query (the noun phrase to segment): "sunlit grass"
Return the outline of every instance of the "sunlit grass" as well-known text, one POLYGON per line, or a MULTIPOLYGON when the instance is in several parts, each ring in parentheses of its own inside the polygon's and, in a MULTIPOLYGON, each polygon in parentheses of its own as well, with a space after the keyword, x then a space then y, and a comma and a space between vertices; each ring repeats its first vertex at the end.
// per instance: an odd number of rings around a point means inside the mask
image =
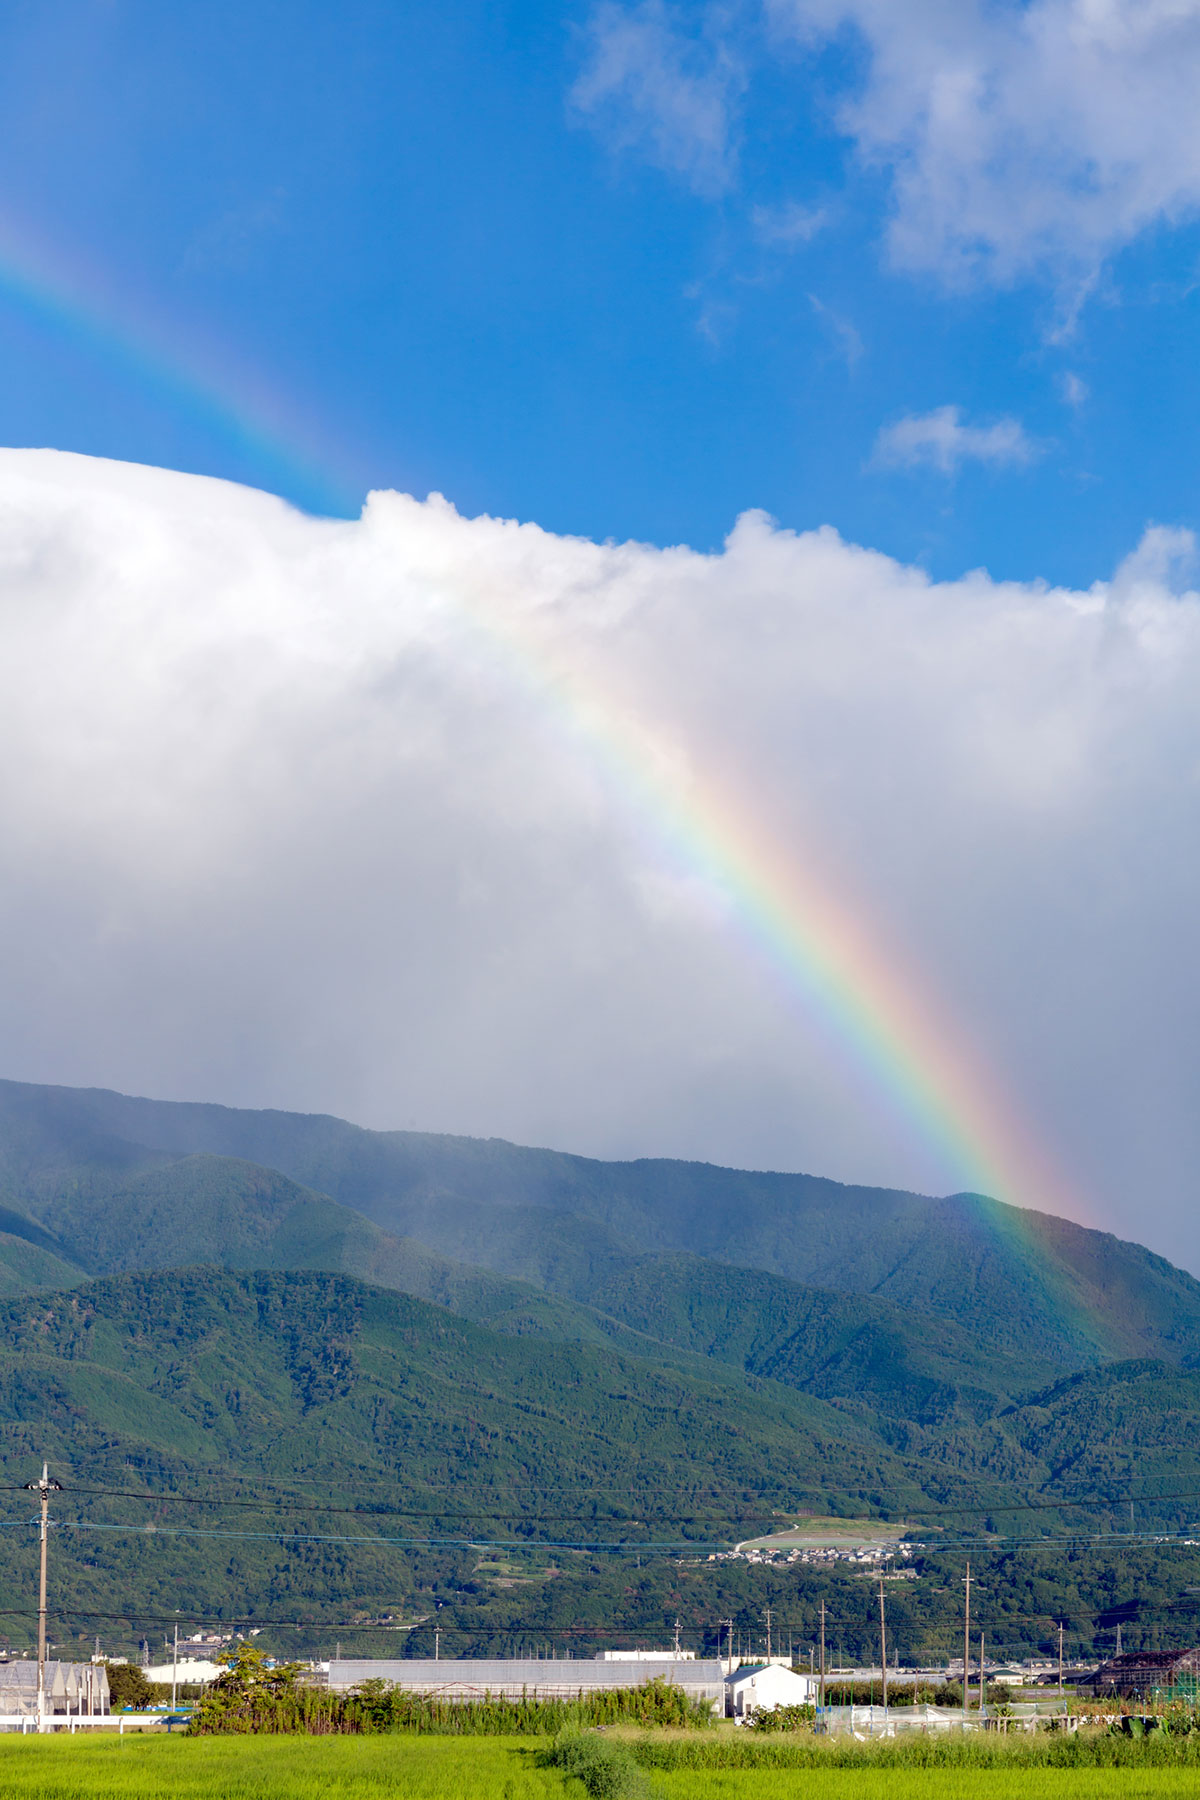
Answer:
POLYGON ((1187 1768, 1132 1770, 1128 1768, 1086 1769, 1007 1768, 877 1768, 812 1770, 683 1770, 653 1775, 654 1793, 663 1800, 1119 1800, 1174 1800, 1174 1796, 1196 1796, 1197 1774, 1187 1768))
POLYGON ((564 1785, 558 1773, 537 1767, 535 1747, 521 1740, 388 1738, 264 1738, 192 1739, 156 1736, 114 1737, 0 1738, 0 1800, 149 1800, 549 1800, 562 1800, 564 1785))
MULTIPOLYGON (((0 1800, 374 1800, 587 1800, 582 1785, 540 1765, 548 1740, 435 1738, 402 1734, 372 1737, 240 1737, 200 1739, 107 1735, 89 1739, 0 1737, 0 1800)), ((919 1767, 864 1759, 855 1767, 651 1767, 647 1772, 654 1800, 1168 1800, 1197 1794, 1197 1766, 1047 1767, 1008 1761, 993 1764, 919 1767)))

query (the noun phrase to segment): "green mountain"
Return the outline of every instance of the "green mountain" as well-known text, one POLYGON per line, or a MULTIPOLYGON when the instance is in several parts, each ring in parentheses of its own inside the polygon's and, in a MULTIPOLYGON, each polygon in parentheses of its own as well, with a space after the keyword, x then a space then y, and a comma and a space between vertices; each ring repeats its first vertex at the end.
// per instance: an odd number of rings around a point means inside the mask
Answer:
MULTIPOLYGON (((969 1195, 938 1199, 889 1190, 845 1186, 811 1176, 752 1173, 670 1161, 608 1163, 494 1141, 366 1131, 332 1118, 133 1099, 101 1090, 48 1088, 0 1082, 0 1198, 61 1246, 65 1260, 94 1270, 97 1243, 110 1233, 113 1194, 151 1193, 165 1169, 197 1155, 249 1163, 353 1210, 361 1222, 331 1226, 360 1239, 346 1254, 367 1257, 364 1219, 394 1239, 411 1239, 439 1257, 533 1284, 569 1299, 624 1317, 615 1290, 632 1258, 689 1256, 710 1264, 758 1271, 810 1289, 872 1297, 912 1311, 923 1334, 932 1320, 952 1322, 999 1368, 1028 1365, 1035 1374, 1145 1355, 1175 1360, 1200 1352, 1200 1282, 1140 1246, 1063 1221, 969 1195)), ((242 1267, 247 1250, 232 1202, 222 1211, 214 1172, 212 1255, 242 1267)), ((361 1261, 339 1265, 386 1280, 361 1261)), ((678 1329, 689 1336, 685 1302, 678 1329)))
MULTIPOLYGON (((754 1592, 747 1564, 709 1564, 711 1540, 748 1534, 773 1511, 924 1512, 932 1493, 949 1510, 926 1529, 948 1537, 984 1463, 997 1508, 1032 1491, 1088 1497, 1107 1481, 1186 1493, 1200 1409, 1200 1372, 1144 1360, 1068 1376, 967 1434, 956 1465, 953 1432, 910 1453, 829 1404, 717 1362, 686 1368, 597 1346, 494 1331, 407 1296, 331 1274, 197 1270, 121 1275, 0 1305, 0 1623, 13 1643, 28 1643, 37 1543, 22 1487, 47 1454, 60 1481, 52 1555, 52 1632, 127 1642, 172 1620, 295 1621, 306 1647, 384 1618, 412 1623, 446 1605, 462 1640, 480 1646, 539 1617, 568 1635, 589 1617, 597 1630, 643 1628, 650 1601, 667 1608, 684 1592, 714 1638, 723 1615, 754 1592), (619 1540, 666 1547, 638 1558, 598 1556, 587 1548, 619 1540)), ((958 1617, 957 1578, 936 1555, 919 1559, 914 1590, 894 1597, 914 1645, 947 1640, 958 1617)), ((832 1592, 869 1645, 871 1598, 856 1575, 795 1572, 791 1592, 832 1592)), ((1022 1642, 1039 1642, 1038 1614, 1021 1602, 1022 1564, 982 1604, 1011 1613, 1022 1642)), ((1123 1601, 1119 1572, 1104 1575, 1105 1606, 1123 1601)))
MULTIPOLYGON (((1116 1362, 1168 1367, 1200 1356, 1200 1283, 1135 1244, 969 1196, 939 1200, 794 1176, 760 1175, 671 1162, 608 1164, 494 1142, 364 1131, 334 1119, 139 1100, 105 1092, 0 1084, 0 1293, 74 1286, 93 1277, 211 1263, 235 1271, 328 1271, 399 1291, 512 1337, 538 1337, 544 1356, 569 1343, 646 1361, 694 1384, 750 1379, 821 1402, 831 1436, 906 1461, 904 1484, 938 1498, 973 1490, 1000 1498, 1059 1488, 1074 1465, 1041 1444, 1041 1400, 1066 1378, 1116 1362)), ((1085 1463, 1110 1496, 1135 1467, 1116 1452, 1120 1430, 1096 1427, 1112 1448, 1085 1463)), ((1137 1388, 1135 1415, 1161 1404, 1168 1438, 1176 1412, 1168 1383, 1137 1388)))
POLYGON ((921 1322, 889 1301, 806 1288, 771 1276, 687 1256, 631 1257, 585 1221, 543 1214, 541 1277, 553 1291, 440 1257, 410 1239, 395 1238, 363 1216, 254 1163, 194 1154, 129 1175, 125 1163, 102 1198, 92 1184, 65 1188, 37 1202, 58 1235, 51 1241, 74 1266, 56 1279, 44 1275, 26 1285, 68 1285, 86 1275, 214 1263, 233 1269, 321 1269, 348 1274, 425 1299, 499 1330, 587 1342, 663 1359, 674 1350, 681 1365, 703 1370, 703 1359, 713 1359, 852 1408, 869 1420, 877 1410, 930 1426, 956 1415, 987 1416, 1023 1389, 1043 1384, 1062 1370, 1044 1359, 985 1354, 951 1321, 921 1322))
POLYGON ((436 1567, 445 1540, 584 1544, 626 1538, 667 1544, 750 1533, 777 1509, 838 1505, 861 1511, 919 1500, 920 1489, 905 1461, 822 1402, 715 1364, 685 1370, 606 1348, 496 1332, 426 1303, 335 1275, 190 1270, 120 1276, 0 1305, 0 1493, 8 1494, 0 1547, 0 1619, 27 1613, 33 1542, 23 1484, 47 1455, 66 1492, 56 1503, 56 1608, 86 1633, 89 1618, 124 1618, 129 1628, 179 1607, 199 1618, 257 1616, 279 1606, 334 1620, 413 1604, 421 1566, 436 1567))

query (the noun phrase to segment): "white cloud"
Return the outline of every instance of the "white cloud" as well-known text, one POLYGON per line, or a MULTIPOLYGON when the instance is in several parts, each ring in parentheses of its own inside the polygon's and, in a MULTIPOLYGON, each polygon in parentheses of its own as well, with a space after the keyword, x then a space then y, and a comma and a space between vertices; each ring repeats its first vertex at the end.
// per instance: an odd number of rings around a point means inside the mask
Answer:
POLYGON ((881 429, 877 437, 873 460, 880 465, 906 467, 931 466, 946 474, 954 474, 964 461, 976 461, 995 466, 1025 465, 1035 457, 1038 449, 1015 418, 1006 417, 986 427, 963 424, 959 407, 948 404, 922 415, 911 415, 881 429))
POLYGON ((808 297, 815 314, 829 332, 840 353, 844 358, 849 368, 853 369, 864 353, 864 347, 861 335, 853 323, 825 304, 817 295, 810 293, 808 297))
POLYGON ((889 240, 897 262, 959 280, 983 275, 1005 280, 1043 269, 1075 284, 1086 283, 1105 258, 1148 227, 1194 216, 1200 204, 1200 0, 914 0, 766 0, 776 27, 814 43, 851 31, 866 45, 868 64, 862 88, 841 107, 840 124, 869 162, 891 167, 896 207, 889 240))
POLYGON ((1071 407, 1077 409, 1085 405, 1090 395, 1089 386, 1074 371, 1067 371, 1062 374, 1060 385, 1063 399, 1071 407))
POLYGON ((734 175, 733 106, 743 82, 742 69, 719 33, 700 32, 685 32, 676 14, 658 0, 646 0, 631 9, 607 2, 596 9, 588 22, 586 62, 569 96, 572 110, 596 129, 616 151, 636 151, 658 167, 681 177, 701 195, 717 196, 731 184, 734 175))
POLYGON ((791 202, 777 207, 756 206, 752 211, 751 222, 757 240, 769 248, 791 250, 811 241, 829 220, 825 208, 808 208, 791 202))
POLYGON ((735 889, 713 877, 700 848, 756 831, 777 863, 824 876, 976 1044, 1033 1128, 1059 1150, 1103 1220, 1200 1265, 1196 1210, 1200 874, 1200 597, 1188 589, 1191 538, 1157 527, 1109 584, 1081 593, 973 576, 943 584, 822 531, 795 536, 749 514, 720 555, 584 542, 383 493, 358 523, 314 522, 261 495, 198 479, 42 452, 3 452, 0 471, 0 1073, 162 1094, 335 1111, 370 1123, 467 1131, 618 1154, 665 1152, 941 1188, 956 1177, 814 1023, 735 889))

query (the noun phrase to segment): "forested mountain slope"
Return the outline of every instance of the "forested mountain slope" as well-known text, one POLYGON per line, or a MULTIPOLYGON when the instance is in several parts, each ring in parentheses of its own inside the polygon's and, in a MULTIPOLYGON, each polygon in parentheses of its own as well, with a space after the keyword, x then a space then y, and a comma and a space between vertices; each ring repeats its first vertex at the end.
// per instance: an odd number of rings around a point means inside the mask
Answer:
POLYGON ((97 1090, 73 1090, 0 1082, 0 1193, 14 1211, 28 1214, 55 1237, 81 1229, 79 1209, 183 1158, 201 1154, 253 1163, 351 1208, 393 1236, 413 1239, 441 1256, 528 1281, 590 1304, 604 1287, 611 1307, 615 1265, 650 1252, 678 1253, 765 1272, 806 1286, 876 1296, 967 1328, 980 1351, 1064 1367, 1146 1355, 1177 1359, 1200 1351, 1200 1282, 1134 1243, 972 1195, 935 1199, 896 1191, 846 1186, 811 1176, 751 1173, 670 1161, 608 1163, 493 1141, 366 1131, 332 1118, 141 1100, 97 1090))
POLYGON ((393 1237, 362 1215, 256 1164, 208 1155, 193 1155, 131 1173, 123 1166, 106 1193, 69 1185, 35 1202, 58 1236, 31 1225, 58 1253, 56 1280, 45 1276, 40 1262, 28 1286, 70 1285, 90 1275, 215 1263, 230 1269, 317 1269, 343 1273, 414 1295, 506 1332, 587 1342, 692 1364, 711 1358, 854 1408, 869 1418, 877 1411, 935 1427, 957 1414, 978 1418, 1061 1373, 1063 1363, 982 1351, 962 1328, 947 1320, 921 1318, 887 1300, 808 1288, 759 1272, 683 1255, 633 1256, 615 1247, 601 1229, 551 1213, 543 1216, 541 1274, 554 1291, 439 1256, 412 1240, 393 1237))
MULTIPOLYGON (((1092 1525, 1122 1517, 1131 1472, 1140 1494, 1186 1495, 1200 1410, 1200 1373, 1142 1361, 1069 1377, 975 1431, 880 1433, 822 1402, 714 1363, 686 1369, 593 1346, 497 1333, 414 1299, 334 1275, 191 1270, 122 1276, 0 1304, 0 1487, 8 1528, 0 1530, 0 1606, 24 1618, 35 1550, 23 1484, 47 1456, 65 1491, 55 1505, 54 1606, 86 1633, 88 1617, 170 1617, 177 1606, 196 1617, 351 1619, 411 1605, 454 1546, 547 1545, 540 1558, 584 1572, 587 1546, 620 1540, 666 1547, 667 1558, 808 1510, 914 1517, 933 1542, 979 1524, 979 1508, 1070 1498, 1092 1525), (1117 1498, 1105 1509, 1096 1494, 1110 1483, 1117 1498)), ((1178 1517, 1179 1504, 1138 1505, 1142 1517, 1178 1517)))
MULTIPOLYGON (((68 1610, 126 1613, 133 1593, 146 1613, 168 1605, 243 1616, 295 1594, 311 1609, 401 1601, 412 1588, 414 1563, 445 1539, 569 1544, 632 1537, 651 1544, 744 1535, 796 1505, 863 1512, 920 1500, 913 1469, 871 1434, 818 1401, 714 1364, 681 1369, 587 1345, 497 1333, 412 1298, 332 1275, 193 1270, 122 1276, 0 1305, 0 1499, 12 1526, 30 1516, 22 1485, 47 1457, 66 1491, 56 1505, 56 1596, 68 1610)), ((32 1540, 20 1530, 0 1529, 0 1608, 23 1605, 32 1540)))

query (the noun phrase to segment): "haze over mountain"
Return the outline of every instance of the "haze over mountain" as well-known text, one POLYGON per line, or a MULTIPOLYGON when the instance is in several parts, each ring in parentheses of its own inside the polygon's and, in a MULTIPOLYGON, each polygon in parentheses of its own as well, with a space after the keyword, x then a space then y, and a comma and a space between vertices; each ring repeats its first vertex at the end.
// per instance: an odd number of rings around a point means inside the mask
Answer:
MULTIPOLYGON (((1122 1526, 1134 1498, 1142 1521, 1172 1530, 1190 1517, 1200 1400, 1200 1283, 1137 1245, 966 1195, 947 1199, 672 1162, 604 1163, 500 1142, 367 1131, 330 1117, 180 1104, 3 1081, 0 1093, 0 1467, 17 1491, 31 1461, 48 1454, 69 1492, 60 1568, 72 1608, 122 1614, 134 1588, 149 1609, 174 1590, 193 1606, 321 1618, 430 1604, 432 1538, 541 1543, 671 1529, 682 1540, 730 1542, 809 1512, 917 1520, 927 1540, 1005 1527, 1032 1504, 1040 1528, 1122 1526), (344 1482, 394 1521, 367 1529, 412 1540, 408 1547, 334 1547, 344 1482), (316 1507, 317 1542, 273 1548, 273 1519, 293 1530, 316 1507), (202 1503, 181 1539, 170 1495, 202 1503), (135 1542, 142 1521, 155 1527, 153 1552, 135 1542)), ((485 1644, 496 1590, 485 1581, 456 1628, 485 1644)), ((11 1533, 0 1537, 0 1590, 20 1596, 25 1551, 11 1533)), ((601 1565, 571 1575, 577 1597, 607 1591, 601 1565)))
POLYGON ((859 1411, 926 1428, 990 1418, 1024 1390, 1117 1358, 1200 1358, 1200 1283, 1133 1243, 970 1196, 936 1200, 896 1191, 848 1188, 815 1177, 756 1174, 674 1162, 603 1163, 499 1142, 367 1131, 332 1118, 150 1101, 111 1093, 0 1082, 0 1194, 6 1207, 0 1258, 9 1288, 75 1284, 90 1276, 209 1263, 232 1269, 324 1269, 398 1289, 498 1328, 661 1357, 707 1358, 859 1411))

